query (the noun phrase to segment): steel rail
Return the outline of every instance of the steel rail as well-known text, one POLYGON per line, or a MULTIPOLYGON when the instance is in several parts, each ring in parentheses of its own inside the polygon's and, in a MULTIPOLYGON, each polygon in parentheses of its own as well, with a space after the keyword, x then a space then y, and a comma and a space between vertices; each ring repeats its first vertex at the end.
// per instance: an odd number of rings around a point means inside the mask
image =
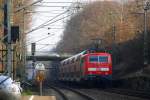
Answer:
POLYGON ((141 91, 136 91, 125 89, 111 88, 112 89, 108 89, 104 90, 104 92, 117 93, 118 94, 130 96, 137 97, 145 99, 150 99, 150 93, 149 92, 141 91))
POLYGON ((69 100, 67 96, 59 89, 53 86, 51 86, 47 84, 45 85, 49 87, 47 88, 50 88, 57 92, 62 98, 64 100, 69 100))
POLYGON ((90 97, 90 96, 83 93, 77 90, 73 89, 69 87, 57 85, 55 84, 54 86, 61 88, 65 89, 63 90, 68 90, 76 94, 77 94, 82 97, 86 99, 87 100, 96 100, 92 97, 90 97))

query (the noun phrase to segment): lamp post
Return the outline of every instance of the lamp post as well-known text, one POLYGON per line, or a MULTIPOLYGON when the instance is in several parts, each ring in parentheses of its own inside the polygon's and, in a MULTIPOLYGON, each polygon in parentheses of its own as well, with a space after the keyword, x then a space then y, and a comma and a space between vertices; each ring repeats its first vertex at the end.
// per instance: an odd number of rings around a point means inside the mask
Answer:
POLYGON ((148 2, 146 2, 146 4, 144 8, 144 65, 146 66, 148 63, 148 39, 147 26, 147 12, 150 8, 150 3, 148 2))

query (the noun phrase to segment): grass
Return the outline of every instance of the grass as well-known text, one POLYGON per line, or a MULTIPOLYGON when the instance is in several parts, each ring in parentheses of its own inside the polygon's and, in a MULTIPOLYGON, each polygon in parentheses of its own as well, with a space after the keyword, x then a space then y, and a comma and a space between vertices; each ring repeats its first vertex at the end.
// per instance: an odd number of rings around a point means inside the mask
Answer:
POLYGON ((24 90, 22 93, 23 96, 29 95, 33 95, 32 91, 28 89, 29 90, 24 90))

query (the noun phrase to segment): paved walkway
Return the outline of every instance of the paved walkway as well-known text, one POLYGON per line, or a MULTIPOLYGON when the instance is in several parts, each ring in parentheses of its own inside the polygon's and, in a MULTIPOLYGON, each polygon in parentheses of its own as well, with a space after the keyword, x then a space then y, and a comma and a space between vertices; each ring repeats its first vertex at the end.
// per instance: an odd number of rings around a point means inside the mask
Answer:
POLYGON ((21 100, 56 100, 55 96, 40 96, 32 95, 30 96, 23 96, 22 95, 21 100))

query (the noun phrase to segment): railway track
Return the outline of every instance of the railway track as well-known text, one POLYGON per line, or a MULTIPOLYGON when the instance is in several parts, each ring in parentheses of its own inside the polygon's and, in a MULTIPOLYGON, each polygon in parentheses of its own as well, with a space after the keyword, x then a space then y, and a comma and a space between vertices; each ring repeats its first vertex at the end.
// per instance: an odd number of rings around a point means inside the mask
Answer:
MULTIPOLYGON (((116 93, 116 94, 120 94, 120 95, 133 96, 134 97, 144 98, 144 99, 147 99, 150 100, 150 91, 144 91, 144 90, 143 91, 140 91, 141 90, 121 89, 121 88, 108 88, 108 89, 103 89, 101 88, 101 89, 97 88, 94 87, 93 89, 95 90, 99 90, 101 92, 101 91, 104 91, 104 92, 109 92, 109 93, 116 93), (95 88, 95 89, 94 88, 95 88)), ((92 89, 92 88, 91 88, 92 89)))
POLYGON ((96 99, 94 100, 150 100, 150 99, 146 98, 140 98, 139 96, 137 97, 132 95, 128 95, 121 93, 117 93, 113 91, 108 91, 110 92, 107 91, 95 89, 80 89, 78 90, 89 95, 93 97, 94 98, 96 99))
MULTIPOLYGON (((68 85, 68 87, 66 88, 71 89, 74 91, 78 91, 80 93, 86 94, 90 96, 96 100, 103 100, 104 98, 108 98, 107 100, 109 100, 109 99, 109 97, 114 98, 122 98, 120 99, 115 99, 115 100, 119 100, 123 99, 124 100, 133 100, 133 98, 135 98, 134 100, 150 100, 150 94, 149 92, 139 91, 134 91, 126 89, 120 89, 114 88, 104 89, 94 88, 96 87, 92 88, 83 88, 82 86, 75 84, 77 85, 68 85), (96 98, 100 98, 99 97, 103 99, 98 99, 96 98)), ((63 86, 65 85, 66 87, 66 84, 62 84, 59 86, 63 86)), ((110 99, 110 100, 114 100, 113 99, 110 99)))
POLYGON ((59 89, 55 87, 51 86, 48 86, 48 88, 50 88, 57 92, 60 96, 61 96, 62 100, 69 100, 67 96, 59 89))
POLYGON ((67 88, 69 87, 60 86, 56 85, 58 86, 54 85, 47 85, 47 87, 53 89, 55 91, 61 96, 62 100, 95 100, 95 99, 85 94, 75 90, 76 89, 67 88))
POLYGON ((115 93, 129 96, 140 97, 141 98, 150 99, 150 93, 149 92, 141 91, 135 91, 127 89, 122 89, 113 88, 104 90, 106 92, 115 93))
MULTIPOLYGON (((141 91, 134 91, 126 89, 120 89, 114 88, 106 89, 90 88, 84 88, 80 86, 74 85, 70 85, 70 84, 66 86, 66 84, 54 83, 56 84, 52 83, 51 86, 49 83, 48 87, 55 90, 56 91, 58 91, 59 95, 62 95, 60 96, 64 99, 61 99, 62 100, 150 100, 150 93, 146 92, 148 93, 141 91)), ((57 100, 61 100, 60 99, 59 99, 57 100)))

